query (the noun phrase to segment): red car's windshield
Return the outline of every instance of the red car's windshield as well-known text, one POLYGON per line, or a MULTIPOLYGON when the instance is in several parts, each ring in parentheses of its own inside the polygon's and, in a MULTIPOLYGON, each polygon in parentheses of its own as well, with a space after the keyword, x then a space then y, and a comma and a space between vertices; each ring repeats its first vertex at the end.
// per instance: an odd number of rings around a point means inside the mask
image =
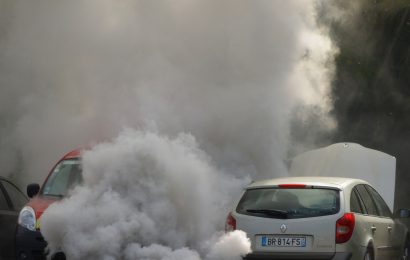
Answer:
POLYGON ((82 181, 82 174, 81 161, 78 159, 67 159, 69 160, 64 160, 57 164, 53 171, 47 180, 43 187, 42 192, 43 195, 63 197, 68 194, 66 193, 74 186, 82 181))

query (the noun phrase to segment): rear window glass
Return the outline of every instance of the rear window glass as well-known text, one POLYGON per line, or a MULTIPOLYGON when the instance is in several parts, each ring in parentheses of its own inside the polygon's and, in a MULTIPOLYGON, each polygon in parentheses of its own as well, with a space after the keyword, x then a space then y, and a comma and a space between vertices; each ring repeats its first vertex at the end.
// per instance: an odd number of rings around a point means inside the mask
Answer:
POLYGON ((370 193, 374 201, 379 214, 379 216, 388 217, 392 217, 392 214, 389 208, 383 199, 375 189, 370 186, 367 185, 366 187, 370 193))
POLYGON ((314 217, 337 214, 340 208, 339 197, 339 191, 330 189, 290 189, 268 188, 259 188, 257 189, 250 189, 246 191, 238 204, 236 211, 241 214, 257 216, 261 217, 290 219, 314 217))
POLYGON ((357 213, 364 214, 363 208, 362 208, 360 200, 354 188, 351 193, 350 204, 350 208, 351 212, 357 213))
POLYGON ((364 186, 365 185, 357 185, 356 188, 359 193, 360 197, 362 198, 363 202, 368 214, 371 215, 377 216, 378 214, 376 207, 376 206, 370 195, 364 186))

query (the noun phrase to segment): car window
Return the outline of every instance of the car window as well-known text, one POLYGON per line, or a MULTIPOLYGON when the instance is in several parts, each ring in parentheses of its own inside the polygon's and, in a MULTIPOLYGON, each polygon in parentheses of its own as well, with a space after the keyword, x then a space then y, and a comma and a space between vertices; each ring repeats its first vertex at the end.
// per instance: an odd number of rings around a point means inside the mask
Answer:
POLYGON ((0 185, 0 210, 9 210, 9 206, 3 191, 2 187, 0 185))
POLYGON ((6 181, 2 181, 3 186, 5 189, 13 205, 14 209, 18 210, 22 208, 28 201, 28 200, 20 190, 18 190, 18 188, 12 184, 6 181))
POLYGON ((350 208, 351 212, 363 214, 366 213, 361 202, 359 197, 358 196, 356 189, 353 189, 351 193, 350 202, 350 208))
POLYGON ((259 188, 257 189, 250 189, 245 192, 236 209, 238 213, 263 217, 292 218, 303 218, 320 216, 336 214, 339 210, 339 191, 331 189, 290 189, 268 188, 259 188))
POLYGON ((364 186, 365 185, 357 185, 356 188, 364 204, 366 210, 369 215, 373 215, 377 216, 378 214, 376 206, 373 200, 368 192, 364 186))
POLYGON ((42 193, 43 195, 58 196, 63 196, 67 195, 67 192, 77 184, 82 182, 82 171, 81 167, 80 160, 76 159, 71 159, 69 160, 65 160, 60 162, 54 169, 50 176, 47 180, 43 188, 42 193))
POLYGON ((366 185, 367 190, 368 190, 372 197, 375 203, 375 204, 380 216, 387 217, 392 217, 392 214, 389 208, 382 197, 379 194, 374 188, 368 185, 366 185))

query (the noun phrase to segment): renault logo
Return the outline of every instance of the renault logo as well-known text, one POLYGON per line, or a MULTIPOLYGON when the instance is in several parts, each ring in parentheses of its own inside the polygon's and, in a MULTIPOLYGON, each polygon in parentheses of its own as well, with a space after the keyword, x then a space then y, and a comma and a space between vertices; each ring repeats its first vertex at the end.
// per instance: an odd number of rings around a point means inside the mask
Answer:
POLYGON ((284 224, 282 224, 280 228, 281 232, 284 233, 286 232, 287 228, 288 227, 284 224))

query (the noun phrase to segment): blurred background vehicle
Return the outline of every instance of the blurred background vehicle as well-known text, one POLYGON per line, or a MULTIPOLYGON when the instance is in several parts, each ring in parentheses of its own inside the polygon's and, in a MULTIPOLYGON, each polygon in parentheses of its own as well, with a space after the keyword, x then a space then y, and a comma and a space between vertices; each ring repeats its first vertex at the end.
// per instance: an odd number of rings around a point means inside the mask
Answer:
POLYGON ((21 209, 28 201, 27 197, 9 180, 0 176, 0 259, 14 259, 14 235, 16 228, 17 220, 19 212, 21 209))

